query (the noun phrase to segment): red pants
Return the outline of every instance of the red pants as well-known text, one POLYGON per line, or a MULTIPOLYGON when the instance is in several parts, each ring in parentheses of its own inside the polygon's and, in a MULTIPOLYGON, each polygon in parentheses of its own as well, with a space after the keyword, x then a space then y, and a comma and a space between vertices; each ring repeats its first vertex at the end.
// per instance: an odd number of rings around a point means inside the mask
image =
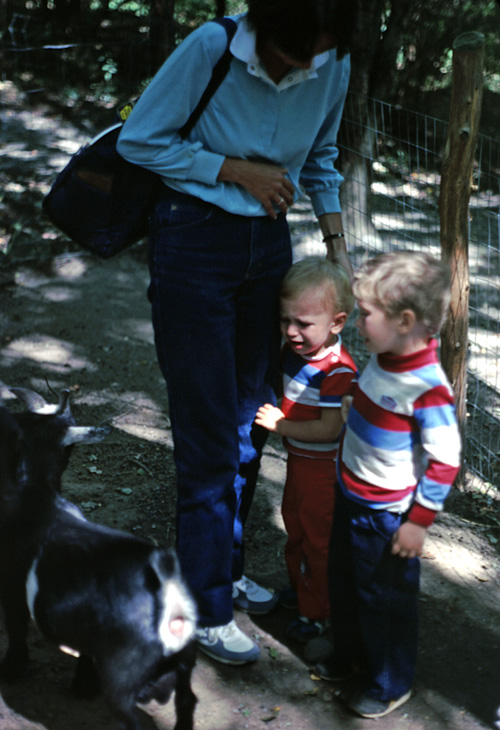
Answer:
POLYGON ((335 461, 331 459, 316 459, 299 456, 289 453, 287 463, 287 477, 283 496, 282 513, 288 536, 285 554, 290 584, 297 591, 300 615, 311 619, 323 621, 329 619, 329 605, 327 575, 328 551, 333 517, 334 499, 334 486, 336 479, 335 461))

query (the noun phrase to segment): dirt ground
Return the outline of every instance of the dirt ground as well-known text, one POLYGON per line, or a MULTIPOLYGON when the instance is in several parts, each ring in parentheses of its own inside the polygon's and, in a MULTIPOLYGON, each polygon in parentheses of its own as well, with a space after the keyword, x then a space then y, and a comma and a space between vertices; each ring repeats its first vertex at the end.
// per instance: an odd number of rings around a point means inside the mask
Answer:
MULTIPOLYGON (((19 211, 17 235, 38 238, 42 255, 0 270, 0 380, 8 385, 33 388, 54 401, 62 387, 71 389, 73 411, 80 425, 111 424, 113 433, 103 444, 76 448, 63 482, 64 496, 78 504, 89 519, 136 533, 162 544, 173 545, 175 484, 165 386, 156 363, 146 290, 148 273, 141 247, 105 263, 78 252, 46 255, 58 237, 40 213, 24 210, 21 190, 18 201, 8 198, 7 216, 19 211)), ((447 511, 430 530, 424 559, 421 601, 421 642, 414 696, 405 706, 378 722, 356 718, 343 707, 337 695, 339 688, 312 677, 301 645, 286 640, 284 630, 293 614, 281 608, 258 621, 238 612, 235 618, 261 647, 261 657, 255 664, 239 668, 225 667, 200 655, 194 674, 194 688, 199 700, 196 713, 196 730, 262 730, 268 725, 275 730, 323 730, 340 727, 354 730, 375 724, 390 730, 467 730, 492 727, 500 697, 500 557, 484 526, 457 516, 453 508, 460 495, 454 496, 447 511)), ((104 701, 78 702, 68 691, 75 660, 47 645, 33 626, 30 641, 32 659, 27 676, 16 685, 0 684, 0 730, 107 730, 115 726, 104 701)), ((44 193, 56 148, 60 165, 79 134, 58 117, 41 119, 39 110, 29 109, 17 98, 10 102, 2 126, 5 141, 0 172, 4 195, 24 186, 29 175, 34 192, 44 193)), ((276 590, 287 585, 283 556, 285 536, 279 510, 286 459, 280 441, 271 437, 266 448, 259 486, 247 529, 247 575, 276 590)), ((144 730, 166 730, 174 725, 173 707, 150 704, 140 714, 144 730)), ((5 635, 0 627, 0 656, 5 651, 5 635)))

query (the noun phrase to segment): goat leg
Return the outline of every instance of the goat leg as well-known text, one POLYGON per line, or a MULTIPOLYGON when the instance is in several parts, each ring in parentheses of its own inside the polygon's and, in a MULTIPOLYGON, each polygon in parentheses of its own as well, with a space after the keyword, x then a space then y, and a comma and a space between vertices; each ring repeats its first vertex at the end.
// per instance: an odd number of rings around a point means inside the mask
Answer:
POLYGON ((185 647, 183 660, 179 664, 177 671, 175 694, 176 724, 173 730, 193 730, 194 724, 194 712, 197 701, 196 696, 192 690, 191 685, 191 677, 196 658, 196 647, 194 643, 185 647))
POLYGON ((78 658, 74 676, 71 687, 72 693, 80 699, 92 699, 99 695, 101 690, 100 680, 93 660, 88 655, 82 655, 78 658))
POLYGON ((28 664, 29 656, 27 645, 27 637, 29 618, 29 612, 25 601, 24 586, 20 593, 19 587, 12 586, 4 592, 2 599, 5 626, 8 639, 8 648, 5 656, 0 665, 0 678, 9 681, 16 681, 22 676, 28 664))

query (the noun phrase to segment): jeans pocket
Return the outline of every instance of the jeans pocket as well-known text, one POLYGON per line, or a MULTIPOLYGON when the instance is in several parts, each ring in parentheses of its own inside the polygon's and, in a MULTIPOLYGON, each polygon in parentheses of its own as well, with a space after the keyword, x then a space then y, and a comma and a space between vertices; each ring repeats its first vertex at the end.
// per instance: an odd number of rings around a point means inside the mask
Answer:
POLYGON ((402 516, 399 514, 382 510, 379 512, 375 512, 375 514, 371 516, 371 520, 372 530, 378 534, 382 538, 386 540, 390 544, 394 535, 400 527, 402 516))
POLYGON ((209 221, 213 215, 214 209, 212 205, 193 196, 182 195, 171 200, 164 199, 159 202, 156 208, 154 218, 154 222, 160 231, 165 228, 174 229, 187 229, 209 221))

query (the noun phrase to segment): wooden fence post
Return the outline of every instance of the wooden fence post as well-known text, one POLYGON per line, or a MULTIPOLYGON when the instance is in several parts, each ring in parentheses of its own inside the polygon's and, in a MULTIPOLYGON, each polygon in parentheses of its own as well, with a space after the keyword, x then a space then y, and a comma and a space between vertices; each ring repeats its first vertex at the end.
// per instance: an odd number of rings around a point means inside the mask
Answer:
MULTIPOLYGON (((467 386, 466 365, 468 346, 469 289, 468 236, 469 224, 469 202, 471 190, 473 161, 478 135, 483 85, 484 35, 478 32, 469 32, 458 36, 453 45, 453 73, 448 134, 443 159, 439 201, 442 257, 450 266, 452 274, 450 310, 441 334, 441 360, 454 390, 459 423, 464 443, 466 416, 466 400, 467 386)), ((463 469, 458 481, 463 482, 463 469)))

